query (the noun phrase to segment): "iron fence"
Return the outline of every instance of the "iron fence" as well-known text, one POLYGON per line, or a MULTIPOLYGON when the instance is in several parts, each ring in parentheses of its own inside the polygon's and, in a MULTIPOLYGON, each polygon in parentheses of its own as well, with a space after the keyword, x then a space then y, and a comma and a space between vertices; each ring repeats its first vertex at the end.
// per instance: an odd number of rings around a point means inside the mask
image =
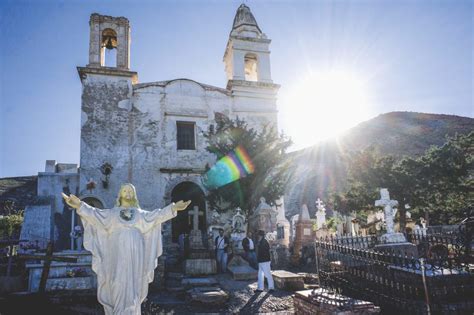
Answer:
POLYGON ((377 237, 357 237, 327 238, 316 241, 312 252, 315 256, 314 263, 322 285, 340 293, 356 298, 370 301, 381 307, 384 314, 398 314, 402 313, 411 314, 472 314, 474 310, 474 263, 472 253, 472 222, 459 227, 456 233, 430 235, 414 234, 407 235, 407 239, 418 247, 420 252, 417 257, 395 251, 389 251, 385 245, 383 251, 377 250, 377 237))

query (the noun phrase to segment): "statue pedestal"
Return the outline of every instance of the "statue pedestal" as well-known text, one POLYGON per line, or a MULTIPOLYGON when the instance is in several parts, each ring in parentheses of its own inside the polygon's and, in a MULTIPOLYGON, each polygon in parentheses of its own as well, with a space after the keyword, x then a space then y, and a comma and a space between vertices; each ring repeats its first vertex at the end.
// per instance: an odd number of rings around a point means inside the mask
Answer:
POLYGON ((380 243, 385 244, 403 243, 407 242, 406 238, 405 238, 404 234, 400 233, 385 233, 387 234, 383 234, 380 238, 380 243))
POLYGON ((378 251, 387 252, 393 252, 399 255, 411 257, 418 258, 418 251, 416 245, 413 244, 407 241, 405 237, 402 233, 386 233, 380 237, 380 243, 382 244, 375 245, 374 250, 378 251))

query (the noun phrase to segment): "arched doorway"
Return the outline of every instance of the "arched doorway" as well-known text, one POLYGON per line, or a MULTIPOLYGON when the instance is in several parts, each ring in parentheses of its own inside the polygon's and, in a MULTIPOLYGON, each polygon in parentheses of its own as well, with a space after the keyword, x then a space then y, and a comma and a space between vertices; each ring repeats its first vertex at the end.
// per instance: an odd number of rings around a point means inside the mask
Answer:
POLYGON ((180 234, 184 233, 189 234, 193 227, 193 217, 190 212, 196 205, 198 208, 200 213, 198 223, 199 221, 198 227, 203 233, 204 236, 206 232, 206 210, 205 197, 204 193, 198 185, 192 182, 185 181, 179 184, 174 187, 171 193, 171 201, 176 202, 180 200, 190 200, 192 201, 186 210, 180 211, 176 217, 172 221, 172 241, 177 242, 180 234))
MULTIPOLYGON (((95 208, 102 209, 104 209, 104 205, 102 201, 97 198, 90 196, 88 196, 81 198, 81 202, 82 201, 91 206, 95 208)), ((74 222, 76 222, 75 225, 81 225, 82 227, 82 221, 79 215, 75 211, 75 218, 74 222)), ((73 228, 72 226, 71 229, 73 228)))
POLYGON ((86 197, 82 199, 82 201, 93 207, 101 209, 104 209, 104 206, 102 202, 98 199, 94 197, 86 197))

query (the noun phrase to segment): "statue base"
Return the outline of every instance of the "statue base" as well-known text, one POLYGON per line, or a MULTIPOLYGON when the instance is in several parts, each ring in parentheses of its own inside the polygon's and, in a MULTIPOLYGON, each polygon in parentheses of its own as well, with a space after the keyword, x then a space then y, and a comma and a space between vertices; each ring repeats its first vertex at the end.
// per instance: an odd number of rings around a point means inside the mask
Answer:
POLYGON ((184 271, 186 275, 198 276, 201 275, 207 275, 216 274, 217 272, 217 263, 215 259, 205 258, 199 258, 197 259, 187 259, 185 262, 184 271))
POLYGON ((386 233, 380 237, 380 243, 383 244, 402 243, 408 242, 407 241, 405 237, 404 234, 400 233, 386 233))
POLYGON ((380 237, 380 243, 382 244, 375 245, 374 249, 375 251, 395 253, 397 255, 418 258, 418 251, 416 245, 413 244, 407 241, 403 233, 386 233, 380 237))

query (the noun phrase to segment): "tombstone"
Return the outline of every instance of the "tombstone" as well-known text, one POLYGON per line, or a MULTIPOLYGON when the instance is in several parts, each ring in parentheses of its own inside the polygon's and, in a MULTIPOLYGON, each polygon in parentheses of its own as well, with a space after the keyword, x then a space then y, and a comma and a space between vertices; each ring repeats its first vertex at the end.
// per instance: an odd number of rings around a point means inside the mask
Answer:
POLYGON ((242 215, 240 207, 236 209, 236 213, 233 217, 232 220, 232 224, 231 239, 233 242, 234 249, 237 251, 242 251, 243 249, 242 245, 242 241, 245 237, 247 228, 246 227, 246 220, 244 215, 242 215))
POLYGON ((66 250, 58 253, 53 253, 53 248, 50 242, 47 248, 46 255, 41 255, 37 254, 31 255, 19 255, 19 259, 30 260, 24 265, 29 272, 28 283, 28 292, 63 290, 74 290, 95 289, 97 286, 97 279, 95 274, 92 270, 92 257, 90 253, 86 251, 77 252, 77 251, 66 250), (42 264, 36 261, 44 261, 42 264))
POLYGON ((286 218, 285 214, 284 199, 282 196, 277 202, 276 201, 275 207, 277 211, 277 233, 276 242, 281 245, 287 247, 289 247, 290 239, 290 223, 286 218))
POLYGON ((295 265, 299 265, 299 261, 301 257, 301 250, 303 246, 310 244, 314 241, 315 237, 313 230, 313 223, 310 218, 308 208, 305 203, 301 209, 300 215, 298 220, 295 225, 295 240, 293 244, 293 252, 291 258, 291 262, 295 265))
POLYGON ((230 272, 234 280, 253 280, 257 279, 257 272, 254 268, 250 267, 249 263, 245 260, 239 255, 234 255, 228 263, 227 268, 229 272, 230 272))
POLYGON ((189 240, 189 244, 191 251, 194 250, 199 250, 204 249, 203 243, 202 240, 202 233, 198 226, 199 226, 199 216, 203 216, 204 214, 203 212, 199 210, 198 206, 193 206, 193 210, 189 210, 187 214, 192 215, 193 224, 193 228, 191 232, 190 233, 189 240))
POLYGON ((304 289, 304 279, 303 275, 297 274, 284 270, 276 270, 271 272, 272 274, 275 285, 275 288, 287 291, 295 291, 304 289))
POLYGON ((249 218, 249 228, 255 236, 258 230, 262 230, 268 233, 276 232, 277 213, 271 206, 267 204, 265 198, 260 198, 260 203, 253 213, 249 218))
POLYGON ((223 290, 219 287, 215 286, 216 287, 209 287, 196 287, 187 291, 187 298, 190 302, 194 304, 207 305, 222 305, 226 303, 229 299, 229 295, 223 290))
POLYGON ((190 234, 190 251, 189 258, 185 260, 185 267, 184 267, 186 275, 206 275, 213 274, 217 273, 217 267, 216 260, 212 258, 209 251, 204 247, 202 239, 202 233, 199 229, 198 224, 199 216, 203 214, 196 205, 193 210, 188 212, 193 218, 193 229, 190 234))
POLYGON ((393 208, 399 204, 396 200, 390 200, 389 193, 387 189, 382 188, 380 191, 381 199, 376 201, 375 204, 376 207, 384 207, 384 218, 386 223, 387 229, 387 233, 383 234, 380 238, 380 244, 375 246, 375 250, 383 251, 386 250, 394 251, 398 253, 403 255, 408 254, 406 255, 417 257, 418 253, 414 244, 407 242, 407 241, 403 233, 396 233, 394 230, 394 219, 396 212, 393 208))
POLYGON ((299 214, 295 214, 297 215, 293 215, 290 220, 291 229, 291 233, 290 238, 291 242, 295 242, 294 241, 296 237, 296 222, 298 222, 299 218, 299 214))
POLYGON ((52 233, 53 229, 52 222, 52 212, 51 205, 30 205, 26 207, 24 214, 24 220, 21 229, 20 235, 20 239, 23 239, 31 241, 37 241, 40 248, 46 248, 47 244, 52 238, 52 233))
POLYGON ((82 244, 83 246, 83 229, 80 225, 76 225, 74 228, 73 232, 71 232, 71 236, 73 239, 74 240, 73 244, 74 246, 70 249, 73 250, 82 251, 83 249, 82 244))
POLYGON ((364 315, 375 314, 380 314, 381 308, 375 305, 372 302, 354 299, 334 292, 329 292, 328 289, 322 288, 318 288, 313 290, 307 290, 297 291, 293 296, 294 307, 295 309, 295 314, 309 315, 312 314, 343 314, 347 315, 352 314, 364 315))
POLYGON ((421 235, 426 236, 427 232, 427 221, 424 217, 420 217, 420 223, 422 227, 421 226, 420 233, 421 235))
POLYGON ((342 216, 338 211, 334 210, 333 213, 333 217, 335 221, 335 233, 337 237, 338 237, 343 235, 343 220, 342 216))
POLYGON ((323 227, 324 224, 325 226, 326 220, 326 210, 322 201, 318 198, 316 202, 317 208, 316 214, 317 224, 317 229, 319 229, 323 227))
POLYGON ((357 217, 354 217, 351 221, 352 224, 351 225, 352 229, 351 227, 352 236, 357 236, 359 235, 360 221, 357 217))

